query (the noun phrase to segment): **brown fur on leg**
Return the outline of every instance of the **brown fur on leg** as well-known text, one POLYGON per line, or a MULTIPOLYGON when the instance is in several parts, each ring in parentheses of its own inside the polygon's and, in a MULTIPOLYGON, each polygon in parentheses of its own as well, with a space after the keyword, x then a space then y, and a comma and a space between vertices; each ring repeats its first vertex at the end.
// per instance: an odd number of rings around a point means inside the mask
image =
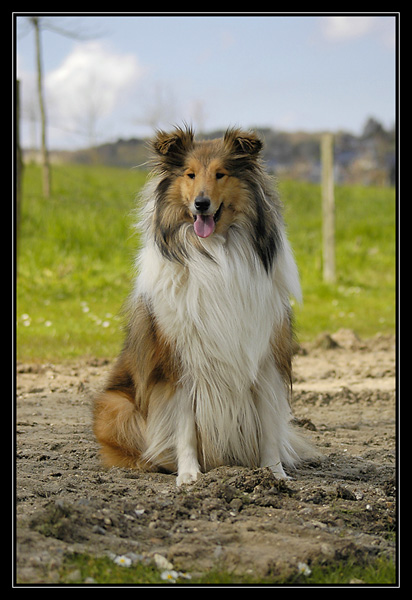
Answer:
POLYGON ((145 422, 136 409, 133 403, 124 392, 114 391, 106 391, 96 399, 94 409, 94 433, 101 445, 101 454, 104 464, 109 467, 116 466, 130 468, 139 468, 143 470, 151 470, 151 466, 140 459, 145 446, 144 439, 145 422))
POLYGON ((144 301, 140 299, 131 312, 127 338, 123 349, 110 375, 104 392, 97 396, 94 405, 94 433, 101 446, 101 455, 105 466, 117 466, 129 468, 138 468, 145 471, 154 470, 154 466, 141 458, 147 448, 145 433, 149 402, 155 388, 163 389, 162 383, 168 382, 171 389, 178 376, 172 363, 170 347, 160 338, 153 316, 144 301))

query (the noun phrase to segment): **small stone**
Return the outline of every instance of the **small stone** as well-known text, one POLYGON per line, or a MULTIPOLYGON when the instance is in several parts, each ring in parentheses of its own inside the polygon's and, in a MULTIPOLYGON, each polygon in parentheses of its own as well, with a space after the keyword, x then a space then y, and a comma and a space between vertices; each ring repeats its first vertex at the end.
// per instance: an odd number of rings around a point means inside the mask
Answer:
POLYGON ((81 579, 81 573, 79 569, 75 569, 77 570, 72 571, 67 575, 66 580, 69 582, 73 582, 82 580, 81 579))
POLYGON ((164 570, 171 570, 173 569, 173 565, 163 556, 157 553, 153 555, 153 559, 155 563, 157 568, 164 570))

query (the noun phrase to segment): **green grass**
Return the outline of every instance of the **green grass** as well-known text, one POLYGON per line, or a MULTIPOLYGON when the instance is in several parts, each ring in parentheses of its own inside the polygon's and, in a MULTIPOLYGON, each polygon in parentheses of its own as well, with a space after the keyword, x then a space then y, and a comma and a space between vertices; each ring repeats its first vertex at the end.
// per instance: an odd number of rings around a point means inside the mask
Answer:
POLYGON ((136 195, 146 178, 138 171, 82 166, 53 167, 53 196, 47 201, 42 198, 40 172, 37 167, 30 166, 25 169, 23 187, 24 192, 21 235, 18 253, 17 300, 17 342, 18 356, 25 359, 56 360, 81 356, 111 356, 116 353, 121 343, 120 313, 122 305, 130 289, 133 270, 133 258, 138 242, 131 226, 136 195))
MULTIPOLYGON (((95 166, 62 165, 53 167, 52 196, 48 202, 42 198, 40 168, 28 165, 24 170, 22 223, 17 266, 16 316, 17 324, 17 355, 20 360, 56 361, 89 356, 114 357, 122 344, 121 308, 129 292, 133 276, 133 259, 139 241, 132 228, 136 194, 144 183, 145 175, 139 171, 95 166)), ((323 283, 321 265, 321 211, 319 186, 308 183, 281 181, 280 190, 285 206, 285 216, 302 279, 304 302, 301 307, 295 307, 298 335, 301 340, 309 340, 324 331, 332 332, 342 327, 352 328, 363 338, 379 333, 393 333, 395 324, 395 196, 393 188, 336 187, 336 249, 337 283, 332 285, 323 283)))
POLYGON ((324 283, 322 276, 322 223, 320 189, 318 185, 298 182, 284 182, 279 186, 285 206, 285 218, 301 276, 304 301, 301 307, 295 307, 299 337, 305 340, 311 339, 323 331, 333 332, 342 327, 353 329, 362 337, 370 337, 380 333, 395 333, 395 273, 396 269, 395 250, 395 223, 396 213, 394 189, 356 186, 335 186, 336 221, 336 270, 337 280, 335 284, 324 283))
MULTIPOLYGON (((200 574, 189 574, 190 578, 177 578, 177 584, 206 584, 210 585, 247 584, 307 585, 350 584, 350 583, 383 585, 396 583, 396 571, 395 564, 390 560, 384 557, 378 557, 370 562, 360 563, 354 560, 338 561, 332 564, 310 566, 311 571, 309 575, 300 574, 296 567, 296 573, 280 574, 259 578, 250 574, 238 575, 225 571, 213 570, 200 574)), ((75 554, 67 557, 60 573, 60 583, 83 583, 88 578, 99 584, 164 584, 169 582, 161 578, 161 572, 152 565, 145 565, 139 562, 128 567, 118 566, 110 558, 102 557, 95 557, 85 554, 75 554)))
POLYGON ((307 584, 318 584, 322 585, 331 584, 350 584, 350 583, 383 585, 396 584, 396 567, 394 562, 384 557, 379 557, 369 563, 363 564, 359 564, 356 560, 340 561, 332 565, 325 567, 321 565, 317 565, 313 567, 312 572, 305 580, 307 584))

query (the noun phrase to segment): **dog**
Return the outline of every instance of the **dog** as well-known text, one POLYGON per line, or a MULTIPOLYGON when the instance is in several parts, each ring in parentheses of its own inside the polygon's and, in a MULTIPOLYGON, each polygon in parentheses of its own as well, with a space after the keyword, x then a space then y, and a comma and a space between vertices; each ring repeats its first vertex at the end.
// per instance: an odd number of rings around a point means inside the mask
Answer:
POLYGON ((290 298, 302 299, 297 267, 286 234, 279 198, 261 160, 262 141, 256 133, 230 128, 220 139, 197 141, 191 128, 186 126, 170 132, 157 131, 151 144, 154 162, 153 172, 142 192, 140 222, 142 245, 137 261, 137 278, 128 302, 128 322, 124 345, 105 387, 94 401, 94 429, 104 465, 176 473, 178 486, 196 481, 200 473, 222 465, 244 465, 252 468, 270 467, 276 477, 286 477, 284 467, 293 467, 307 455, 309 445, 293 426, 289 398, 292 378, 291 367, 294 344, 290 298))

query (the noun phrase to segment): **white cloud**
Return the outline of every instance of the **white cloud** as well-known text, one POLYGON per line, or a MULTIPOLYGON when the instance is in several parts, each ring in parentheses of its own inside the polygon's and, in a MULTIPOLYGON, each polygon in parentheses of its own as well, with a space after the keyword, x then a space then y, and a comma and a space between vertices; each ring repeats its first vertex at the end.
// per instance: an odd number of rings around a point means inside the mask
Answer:
POLYGON ((324 38, 330 41, 336 42, 349 40, 366 36, 372 34, 376 36, 383 44, 389 47, 393 45, 395 36, 395 18, 391 17, 375 15, 376 16, 339 16, 321 17, 321 28, 324 38))
POLYGON ((326 38, 330 40, 334 40, 338 41, 362 36, 370 32, 374 26, 374 17, 356 16, 332 16, 323 18, 323 32, 326 38))
POLYGON ((144 70, 138 62, 136 56, 129 54, 120 54, 99 42, 91 41, 77 44, 59 67, 46 75, 45 84, 48 103, 48 112, 51 123, 69 128, 75 126, 92 128, 91 121, 109 116, 136 82, 142 77, 144 70))

